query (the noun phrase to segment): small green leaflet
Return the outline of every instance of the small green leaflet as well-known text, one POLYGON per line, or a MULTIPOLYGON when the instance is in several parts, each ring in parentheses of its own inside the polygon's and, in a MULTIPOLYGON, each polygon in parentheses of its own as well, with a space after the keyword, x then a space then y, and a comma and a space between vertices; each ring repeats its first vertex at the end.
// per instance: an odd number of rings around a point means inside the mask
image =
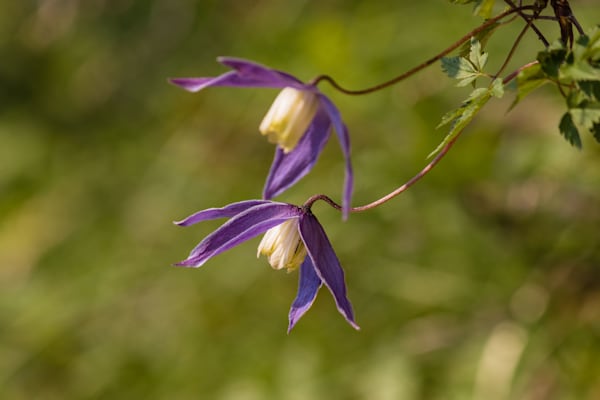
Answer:
POLYGON ((513 108, 528 95, 532 92, 550 81, 542 70, 542 68, 539 63, 522 70, 519 74, 514 82, 516 87, 517 93, 515 99, 509 109, 513 108))
POLYGON ((562 42, 558 41, 554 43, 547 49, 538 53, 537 59, 540 65, 543 72, 547 75, 552 78, 558 78, 561 66, 565 61, 567 54, 567 50, 562 42))
POLYGON ((504 92, 504 86, 501 79, 496 78, 488 88, 478 88, 473 91, 466 100, 462 103, 460 107, 445 114, 437 128, 450 124, 450 130, 436 149, 429 154, 428 158, 433 156, 439 152, 442 148, 462 132, 462 131, 472 120, 492 96, 499 98, 503 96, 504 92))
POLYGON ((600 108, 571 108, 568 112, 564 114, 560 122, 559 127, 560 132, 570 144, 580 149, 583 146, 580 138, 578 126, 584 128, 590 132, 599 143, 600 141, 600 108))
POLYGON ((578 38, 573 46, 572 50, 568 50, 560 40, 554 43, 547 49, 539 53, 537 58, 543 71, 550 77, 562 80, 600 80, 600 29, 594 28, 589 33, 578 38))
POLYGON ((442 70, 450 77, 458 80, 457 87, 465 86, 474 82, 477 78, 485 75, 482 71, 488 59, 488 54, 482 51, 481 44, 474 36, 470 42, 471 45, 468 57, 457 56, 455 57, 445 57, 441 59, 442 70))
POLYGON ((594 125, 595 124, 600 123, 600 109, 596 108, 574 108, 569 111, 573 118, 575 123, 591 131, 594 125))
POLYGON ((477 70, 481 72, 485 66, 487 62, 488 57, 488 53, 483 52, 480 41, 475 38, 471 38, 471 49, 469 55, 469 59, 477 69, 477 70))
POLYGON ((442 69, 449 77, 459 80, 456 86, 465 86, 473 82, 481 75, 475 68, 472 63, 465 58, 461 57, 445 57, 441 59, 442 69))
POLYGON ((559 69, 561 79, 584 80, 600 80, 600 29, 594 28, 588 35, 580 36, 576 41, 571 52, 559 69))
POLYGON ((580 149, 581 149, 582 145, 581 139, 578 130, 573 121, 572 115, 568 112, 563 115, 559 124, 559 130, 563 137, 572 145, 580 149))
MULTIPOLYGON (((573 126, 586 129, 592 134, 596 141, 600 142, 600 29, 596 27, 577 39, 572 49, 572 53, 567 56, 565 63, 561 66, 559 75, 562 80, 573 81, 577 85, 571 91, 567 99, 569 109, 568 113, 571 117, 573 126)), ((565 135, 561 128, 561 133, 573 144, 578 147, 582 144, 574 143, 565 135)))
POLYGON ((583 80, 581 81, 577 81, 577 87, 581 90, 588 100, 595 102, 600 102, 600 81, 587 81, 583 80))
MULTIPOLYGON (((584 128, 590 132, 599 143, 600 141, 600 108, 589 108, 574 108, 569 111, 573 118, 575 124, 580 126, 584 128)), ((597 107, 600 105, 596 103, 595 106, 597 107)))
POLYGON ((500 98, 502 98, 504 94, 504 84, 502 79, 498 78, 497 78, 492 81, 492 82, 488 89, 493 97, 500 98))
POLYGON ((580 129, 584 129, 590 132, 599 143, 600 141, 600 28, 596 27, 588 31, 586 35, 581 35, 574 43, 572 49, 567 49, 561 41, 555 42, 547 49, 538 54, 539 67, 535 66, 524 70, 517 79, 518 91, 515 104, 532 91, 544 83, 551 82, 556 85, 561 85, 561 92, 565 98, 568 110, 563 116, 559 124, 559 130, 562 136, 573 146, 581 148, 582 144, 580 133, 580 129))

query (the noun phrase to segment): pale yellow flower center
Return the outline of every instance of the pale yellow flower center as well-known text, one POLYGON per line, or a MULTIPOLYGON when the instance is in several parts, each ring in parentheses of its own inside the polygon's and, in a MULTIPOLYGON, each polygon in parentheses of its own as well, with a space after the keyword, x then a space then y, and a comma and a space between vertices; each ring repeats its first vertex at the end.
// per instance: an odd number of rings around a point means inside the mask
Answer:
POLYGON ((266 232, 258 247, 257 256, 263 255, 267 256, 270 264, 276 270, 287 268, 289 272, 299 267, 305 259, 307 252, 298 230, 298 221, 295 219, 290 219, 281 224, 270 229, 266 232))
POLYGON ((312 121, 317 111, 319 102, 317 95, 313 92, 287 87, 280 92, 262 121, 259 128, 261 134, 267 136, 269 142, 278 144, 286 154, 294 149, 301 137, 305 133, 312 121))

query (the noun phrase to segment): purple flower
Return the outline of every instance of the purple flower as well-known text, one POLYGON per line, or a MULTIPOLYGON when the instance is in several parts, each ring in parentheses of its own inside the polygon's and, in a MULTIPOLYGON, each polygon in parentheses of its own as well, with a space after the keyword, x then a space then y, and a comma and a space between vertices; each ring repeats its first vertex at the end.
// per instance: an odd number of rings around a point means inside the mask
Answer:
POLYGON ((216 77, 184 78, 171 79, 171 82, 191 92, 195 92, 211 86, 258 87, 283 88, 259 127, 262 134, 268 136, 269 140, 278 144, 276 152, 263 192, 264 199, 271 199, 284 191, 303 177, 311 170, 329 137, 332 129, 335 130, 345 158, 345 179, 342 200, 343 216, 347 217, 353 189, 353 175, 350 158, 350 143, 347 128, 343 122, 339 111, 330 99, 320 92, 315 85, 305 83, 286 73, 245 60, 220 56, 219 62, 234 69, 216 77))
POLYGON ((321 285, 325 284, 333 296, 338 310, 353 328, 360 329, 355 322, 351 304, 347 298, 344 272, 328 238, 319 222, 310 210, 290 204, 265 200, 249 200, 228 205, 222 208, 213 208, 200 211, 175 224, 187 226, 206 220, 229 217, 230 219, 209 235, 194 248, 187 259, 175 265, 189 267, 200 267, 211 258, 239 244, 266 232, 265 236, 259 246, 259 254, 267 255, 272 266, 276 269, 287 268, 291 270, 300 267, 298 293, 290 309, 288 333, 311 306, 321 285))

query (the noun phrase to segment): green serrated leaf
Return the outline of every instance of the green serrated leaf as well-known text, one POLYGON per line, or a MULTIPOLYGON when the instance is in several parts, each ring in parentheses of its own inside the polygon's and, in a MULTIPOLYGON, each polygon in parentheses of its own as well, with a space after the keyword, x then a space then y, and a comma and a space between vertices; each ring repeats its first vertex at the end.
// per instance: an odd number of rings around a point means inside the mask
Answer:
POLYGON ((497 98, 499 98, 503 97, 504 93, 504 84, 502 79, 501 78, 497 78, 492 81, 492 82, 489 90, 491 95, 497 98))
POLYGON ((574 123, 585 128, 591 132, 593 131, 595 124, 600 123, 600 108, 585 107, 587 108, 573 108, 569 110, 569 111, 572 116, 574 123))
POLYGON ((458 108, 454 110, 450 111, 443 115, 441 120, 439 124, 436 127, 436 129, 449 124, 453 121, 457 119, 462 115, 464 111, 462 105, 458 108))
POLYGON ((470 41, 471 45, 469 55, 469 59, 475 68, 478 72, 482 72, 482 71, 485 66, 487 62, 488 54, 482 51, 481 43, 475 38, 473 36, 470 41))
POLYGON ((560 78, 574 80, 593 80, 600 81, 600 65, 597 61, 600 57, 600 34, 594 31, 590 31, 591 36, 583 35, 576 40, 571 52, 567 58, 565 63, 560 67, 560 78))
POLYGON ((559 69, 559 78, 562 80, 575 80, 600 81, 600 29, 594 28, 585 35, 581 35, 575 42, 570 52, 567 54, 563 63, 559 69))
POLYGON ((427 157, 431 157, 439 152, 443 147, 457 136, 471 121, 491 97, 491 90, 487 88, 478 88, 473 91, 466 100, 462 103, 460 107, 447 113, 443 117, 437 128, 450 124, 450 129, 440 144, 427 157))
POLYGON ((572 145, 580 149, 581 149, 582 145, 580 136, 578 130, 573 121, 572 115, 568 112, 563 115, 559 124, 559 130, 563 137, 572 145))
POLYGON ((547 49, 539 53, 537 59, 540 64, 542 71, 549 76, 554 78, 558 78, 560 68, 567 56, 567 51, 564 47, 561 41, 560 45, 561 47, 557 47, 555 43, 547 49))
POLYGON ((509 110, 513 108, 522 100, 532 92, 550 81, 546 77, 539 64, 535 64, 521 71, 514 82, 516 83, 516 89, 517 93, 515 99, 509 108, 509 110))
POLYGON ((519 75, 517 76, 517 80, 519 84, 527 81, 534 80, 546 79, 546 76, 542 70, 541 66, 538 62, 520 71, 519 75))
POLYGON ((586 35, 582 35, 577 38, 577 39, 572 49, 572 52, 574 56, 574 58, 579 60, 585 57, 585 54, 590 43, 590 37, 586 35))
POLYGON ((456 86, 465 86, 474 82, 479 77, 483 75, 482 70, 487 61, 488 55, 482 51, 481 44, 474 36, 470 41, 470 49, 468 58, 459 56, 455 57, 445 57, 441 59, 442 67, 443 71, 450 77, 459 80, 456 86))
POLYGON ((590 44, 587 46, 592 50, 593 54, 597 54, 598 51, 600 51, 600 25, 597 25, 589 30, 587 34, 587 35, 590 39, 590 44))
POLYGON ((586 108, 590 102, 588 97, 583 91, 577 90, 570 90, 566 98, 567 107, 570 109, 586 108))
POLYGON ((436 129, 448 124, 452 123, 456 120, 460 119, 460 117, 464 115, 466 110, 474 104, 481 102, 485 103, 489 99, 490 95, 488 88, 478 88, 473 90, 467 98, 461 105, 460 107, 447 113, 443 116, 441 121, 436 128, 436 129), (485 97, 488 98, 484 100, 480 100, 485 97))
POLYGON ((559 126, 560 131, 567 139, 571 143, 578 147, 581 147, 581 142, 578 131, 576 137, 573 133, 573 130, 577 130, 577 126, 583 127, 591 133, 596 140, 600 142, 600 103, 592 103, 591 106, 570 109, 568 113, 564 115, 559 126))
POLYGON ((471 62, 464 58, 460 57, 445 57, 441 59, 442 69, 449 77, 459 80, 456 86, 465 86, 471 83, 481 75, 475 68, 471 62))
POLYGON ((591 80, 600 81, 600 69, 592 65, 586 60, 575 60, 571 63, 562 65, 559 75, 561 79, 580 80, 591 80))
POLYGON ((596 101, 600 101, 600 81, 577 81, 577 87, 586 95, 589 100, 596 101))
POLYGON ((581 60, 598 60, 600 57, 600 27, 594 27, 588 31, 585 35, 581 35, 576 41, 573 47, 573 53, 576 59, 581 60))

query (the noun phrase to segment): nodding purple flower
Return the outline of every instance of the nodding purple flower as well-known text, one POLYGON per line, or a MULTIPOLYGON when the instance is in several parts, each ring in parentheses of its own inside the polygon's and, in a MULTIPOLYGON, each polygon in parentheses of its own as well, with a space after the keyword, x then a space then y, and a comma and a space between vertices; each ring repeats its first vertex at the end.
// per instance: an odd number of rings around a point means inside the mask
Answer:
POLYGON ((342 200, 342 209, 344 218, 348 215, 353 188, 353 175, 350 157, 350 142, 347 128, 341 118, 340 112, 330 99, 320 92, 314 84, 306 83, 284 72, 268 68, 250 61, 226 57, 219 57, 218 61, 234 70, 215 77, 185 78, 171 78, 171 82, 191 92, 195 92, 211 86, 254 87, 281 88, 281 91, 259 127, 260 132, 277 145, 275 156, 263 192, 263 199, 271 199, 284 191, 310 172, 329 137, 333 128, 339 140, 345 160, 345 179, 342 200))
POLYGON ((290 271, 300 267, 298 292, 289 312, 288 333, 312 305, 320 288, 324 284, 332 294, 339 312, 353 328, 360 329, 355 322, 352 307, 347 297, 344 273, 339 261, 321 225, 309 209, 285 203, 262 200, 250 200, 231 204, 221 208, 213 208, 200 211, 175 224, 187 226, 206 220, 229 217, 230 219, 201 241, 191 252, 187 259, 176 264, 177 266, 200 267, 211 258, 239 244, 264 233, 264 237, 258 248, 259 255, 266 255, 273 268, 278 269, 286 268, 290 271))

